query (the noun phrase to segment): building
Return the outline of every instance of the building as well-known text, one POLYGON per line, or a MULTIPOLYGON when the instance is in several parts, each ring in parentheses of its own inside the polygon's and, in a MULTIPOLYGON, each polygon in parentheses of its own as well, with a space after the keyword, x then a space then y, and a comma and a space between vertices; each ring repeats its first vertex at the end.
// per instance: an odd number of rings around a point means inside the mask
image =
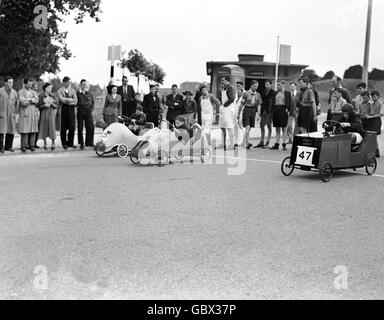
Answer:
MULTIPOLYGON (((258 80, 260 85, 258 90, 262 91, 266 80, 275 80, 275 73, 276 63, 266 62, 264 60, 264 55, 244 54, 238 54, 238 61, 231 61, 221 62, 215 61, 207 62, 207 73, 211 78, 211 92, 217 96, 220 96, 221 84, 221 77, 227 75, 231 76, 231 80, 234 86, 236 82, 240 81, 244 83, 247 90, 250 88, 250 84, 252 80, 258 80)), ((279 64, 279 79, 283 79, 287 81, 291 81, 293 80, 297 81, 301 74, 302 70, 308 67, 307 65, 287 64, 279 64)))

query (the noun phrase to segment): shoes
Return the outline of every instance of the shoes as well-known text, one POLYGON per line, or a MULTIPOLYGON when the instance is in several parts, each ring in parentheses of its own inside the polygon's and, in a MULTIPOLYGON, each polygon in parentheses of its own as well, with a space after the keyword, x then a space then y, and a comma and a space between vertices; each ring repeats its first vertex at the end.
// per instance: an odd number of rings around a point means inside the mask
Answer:
POLYGON ((283 150, 283 151, 287 151, 287 147, 285 146, 288 146, 284 143, 282 144, 283 150))
POLYGON ((22 153, 26 153, 27 149, 28 148, 21 148, 22 153))
POLYGON ((81 150, 84 150, 85 148, 84 144, 83 146, 82 144, 80 147, 81 150))
POLYGON ((250 143, 248 143, 246 147, 248 150, 252 148, 253 145, 250 143))
POLYGON ((0 150, 0 154, 1 152, 3 155, 4 151, 5 150, 0 150))
POLYGON ((77 146, 72 146, 73 149, 77 149, 77 146))
POLYGON ((52 144, 51 151, 55 151, 56 148, 54 144, 53 146, 52 144))
POLYGON ((33 147, 31 147, 30 150, 31 152, 35 152, 37 150, 33 147))
POLYGON ((48 149, 47 145, 44 145, 44 150, 48 150, 48 149))
POLYGON ((264 147, 264 143, 262 142, 261 142, 257 145, 253 147, 256 148, 263 148, 264 147))
POLYGON ((4 151, 11 152, 13 153, 15 150, 13 149, 4 149, 4 151))
POLYGON ((69 146, 65 145, 64 144, 63 149, 67 150, 69 148, 67 147, 69 146))
POLYGON ((279 144, 277 143, 276 142, 274 146, 269 149, 271 150, 278 150, 279 148, 279 144))
POLYGON ((37 144, 36 146, 35 144, 34 149, 40 149, 40 148, 37 144))

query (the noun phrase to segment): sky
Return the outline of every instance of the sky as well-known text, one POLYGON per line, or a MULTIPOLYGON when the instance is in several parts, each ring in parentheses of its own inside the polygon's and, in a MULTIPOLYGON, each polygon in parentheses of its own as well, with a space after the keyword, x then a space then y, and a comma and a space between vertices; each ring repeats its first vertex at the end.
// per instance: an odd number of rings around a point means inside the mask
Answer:
MULTIPOLYGON (((206 61, 236 61, 238 53, 265 54, 265 61, 272 62, 276 60, 276 43, 278 34, 282 43, 292 45, 292 63, 307 64, 321 76, 331 69, 341 76, 350 65, 362 64, 363 60, 368 0, 219 0, 195 0, 191 1, 179 0, 102 0, 101 22, 97 23, 90 19, 86 19, 85 23, 77 25, 69 18, 62 26, 62 31, 68 31, 68 45, 75 56, 68 61, 62 60, 60 76, 69 75, 75 81, 85 78, 91 83, 105 85, 109 80, 110 62, 107 61, 107 50, 110 45, 121 45, 124 50, 138 49, 148 59, 159 64, 167 74, 164 86, 169 87, 174 83, 179 84, 185 81, 209 81, 206 71, 206 61)), ((384 41, 384 0, 373 0, 373 15, 370 66, 384 69, 384 41)), ((121 78, 122 70, 116 70, 116 77, 121 78)))

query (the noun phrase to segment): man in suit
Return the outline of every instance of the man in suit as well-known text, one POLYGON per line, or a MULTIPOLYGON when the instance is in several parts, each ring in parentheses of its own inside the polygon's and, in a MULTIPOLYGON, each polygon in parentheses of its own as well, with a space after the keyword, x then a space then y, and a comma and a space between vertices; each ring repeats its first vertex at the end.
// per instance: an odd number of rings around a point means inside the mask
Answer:
POLYGON ((71 86, 71 79, 68 77, 64 77, 63 82, 63 87, 58 90, 57 94, 60 104, 59 111, 61 118, 61 130, 60 132, 62 145, 64 149, 72 148, 76 150, 76 146, 74 144, 74 138, 76 126, 76 113, 75 109, 78 103, 77 93, 71 86))
POLYGON ((172 93, 170 94, 166 97, 166 105, 168 109, 167 114, 167 119, 170 123, 174 124, 175 119, 177 116, 182 114, 183 110, 182 111, 183 101, 183 97, 182 95, 178 93, 178 87, 176 84, 172 86, 172 93))
POLYGON ((144 96, 143 105, 144 113, 145 113, 147 117, 147 121, 150 122, 154 123, 155 127, 158 127, 159 123, 159 117, 161 106, 161 102, 159 96, 156 92, 156 86, 152 85, 150 87, 150 93, 144 96))
POLYGON ((342 98, 345 99, 350 105, 352 102, 350 92, 346 89, 342 87, 342 80, 340 77, 336 76, 335 75, 332 79, 332 88, 329 93, 329 95, 328 104, 331 105, 331 104, 334 99, 334 93, 336 89, 340 88, 342 91, 342 98))
POLYGON ((77 93, 78 102, 77 107, 78 136, 78 141, 80 145, 81 150, 84 150, 85 147, 93 147, 94 141, 94 122, 92 113, 94 109, 95 102, 92 93, 88 89, 88 85, 87 80, 83 79, 80 84, 80 89, 77 93), (84 124, 85 123, 86 133, 85 146, 84 143, 84 139, 83 132, 84 124))
POLYGON ((123 85, 119 87, 118 88, 117 94, 121 96, 122 98, 122 115, 128 117, 135 112, 136 108, 135 93, 133 86, 129 85, 128 84, 128 79, 125 75, 122 79, 123 85))

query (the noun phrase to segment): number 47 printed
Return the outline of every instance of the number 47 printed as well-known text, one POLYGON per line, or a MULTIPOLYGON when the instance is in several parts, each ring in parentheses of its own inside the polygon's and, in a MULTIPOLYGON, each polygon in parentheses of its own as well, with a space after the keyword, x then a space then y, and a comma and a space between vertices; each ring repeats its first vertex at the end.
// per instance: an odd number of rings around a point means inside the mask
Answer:
POLYGON ((298 146, 297 157, 295 163, 295 164, 300 165, 312 167, 314 167, 313 160, 313 158, 315 151, 318 149, 310 147, 298 146))

